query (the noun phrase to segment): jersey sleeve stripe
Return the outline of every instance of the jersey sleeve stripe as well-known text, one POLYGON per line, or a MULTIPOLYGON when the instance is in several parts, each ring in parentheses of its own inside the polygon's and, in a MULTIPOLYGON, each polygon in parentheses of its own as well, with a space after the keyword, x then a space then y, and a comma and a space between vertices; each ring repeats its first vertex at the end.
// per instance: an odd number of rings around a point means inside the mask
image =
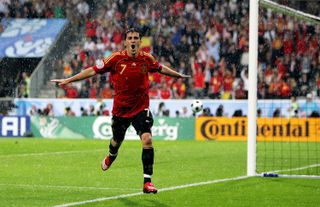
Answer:
POLYGON ((155 59, 151 54, 144 52, 144 55, 148 57, 153 61, 151 62, 153 62, 157 61, 155 59))
POLYGON ((114 57, 119 54, 119 52, 115 52, 117 53, 114 53, 104 60, 104 64, 107 65, 110 60, 114 57))

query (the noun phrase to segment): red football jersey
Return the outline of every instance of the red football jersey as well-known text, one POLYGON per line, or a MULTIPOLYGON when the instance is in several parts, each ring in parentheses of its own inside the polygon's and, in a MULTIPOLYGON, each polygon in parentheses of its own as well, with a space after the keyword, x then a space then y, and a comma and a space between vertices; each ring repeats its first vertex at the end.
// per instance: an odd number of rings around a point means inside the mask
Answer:
POLYGON ((127 51, 123 50, 124 51, 116 52, 112 53, 109 57, 104 59, 100 61, 93 67, 96 72, 101 74, 107 72, 111 73, 110 79, 114 87, 114 100, 112 114, 119 117, 131 117, 137 114, 146 108, 149 108, 149 85, 148 72, 157 72, 161 70, 161 65, 157 62, 153 56, 145 52, 140 51, 137 57, 132 57, 128 56, 127 51))

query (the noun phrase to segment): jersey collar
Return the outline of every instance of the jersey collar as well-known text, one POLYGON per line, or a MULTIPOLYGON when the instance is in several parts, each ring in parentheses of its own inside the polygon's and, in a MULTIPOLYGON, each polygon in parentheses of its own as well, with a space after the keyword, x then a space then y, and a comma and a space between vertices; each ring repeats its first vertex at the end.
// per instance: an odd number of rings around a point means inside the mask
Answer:
POLYGON ((138 56, 137 57, 133 57, 129 56, 127 50, 124 50, 124 54, 129 58, 136 59, 141 57, 142 55, 143 57, 143 51, 141 51, 141 48, 138 53, 138 56))

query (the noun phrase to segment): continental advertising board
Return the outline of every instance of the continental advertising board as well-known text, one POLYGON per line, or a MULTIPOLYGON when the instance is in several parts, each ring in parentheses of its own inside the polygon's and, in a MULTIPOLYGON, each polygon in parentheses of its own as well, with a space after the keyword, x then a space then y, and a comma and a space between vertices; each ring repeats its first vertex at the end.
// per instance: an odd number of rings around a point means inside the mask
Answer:
MULTIPOLYGON (((307 119, 299 118, 257 118, 257 141, 305 141, 320 141, 320 118, 311 118, 307 119)), ((195 132, 196 140, 205 140, 228 141, 247 141, 247 135, 248 125, 247 118, 231 118, 209 117, 200 117, 196 119, 195 132)))

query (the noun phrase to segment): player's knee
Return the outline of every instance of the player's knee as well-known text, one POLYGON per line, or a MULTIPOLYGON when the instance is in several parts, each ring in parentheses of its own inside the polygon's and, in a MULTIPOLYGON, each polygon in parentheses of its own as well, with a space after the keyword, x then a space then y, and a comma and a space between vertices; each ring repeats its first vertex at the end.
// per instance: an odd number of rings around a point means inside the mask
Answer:
POLYGON ((119 147, 121 144, 123 142, 119 140, 114 138, 114 136, 111 140, 111 142, 112 146, 117 147, 119 147))
POLYGON ((119 133, 114 133, 113 135, 112 142, 115 144, 120 144, 121 146, 121 144, 124 139, 124 134, 121 133, 117 134, 119 133))
POLYGON ((152 137, 150 133, 144 133, 141 135, 141 139, 144 146, 148 146, 151 147, 152 145, 152 137))

